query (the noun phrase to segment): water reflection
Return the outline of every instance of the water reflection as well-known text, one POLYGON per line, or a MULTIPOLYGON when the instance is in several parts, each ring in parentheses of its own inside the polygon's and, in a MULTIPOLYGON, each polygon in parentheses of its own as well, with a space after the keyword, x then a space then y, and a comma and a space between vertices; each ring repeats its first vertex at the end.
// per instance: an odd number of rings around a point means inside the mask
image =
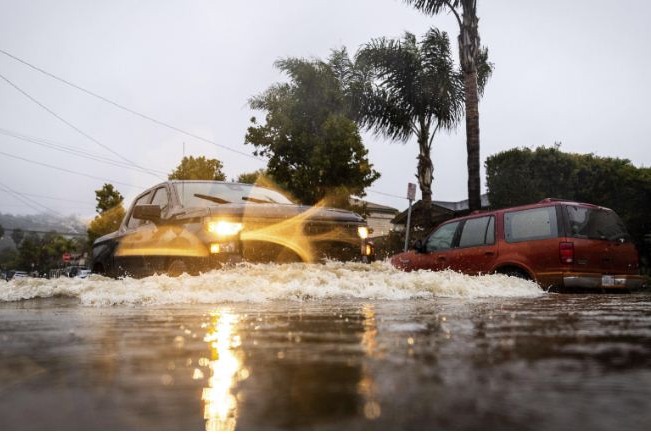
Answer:
POLYGON ((206 422, 206 429, 213 431, 230 431, 236 428, 238 416, 238 400, 234 393, 234 388, 238 382, 248 377, 248 370, 243 367, 243 354, 240 348, 241 344, 241 337, 236 333, 239 316, 225 311, 216 311, 211 314, 211 320, 204 341, 209 343, 211 348, 211 357, 209 361, 200 361, 200 365, 208 365, 210 372, 208 382, 208 386, 203 389, 202 398, 204 405, 204 418, 206 422))
MULTIPOLYGON (((379 418, 381 414, 381 406, 378 397, 378 393, 376 383, 371 368, 367 362, 363 362, 362 367, 361 378, 357 386, 358 393, 362 396, 364 402, 363 413, 366 418, 371 420, 379 418)), ((370 304, 365 304, 362 308, 363 319, 362 323, 363 327, 362 344, 365 355, 369 358, 373 358, 377 356, 378 351, 377 334, 378 334, 375 307, 370 304)))

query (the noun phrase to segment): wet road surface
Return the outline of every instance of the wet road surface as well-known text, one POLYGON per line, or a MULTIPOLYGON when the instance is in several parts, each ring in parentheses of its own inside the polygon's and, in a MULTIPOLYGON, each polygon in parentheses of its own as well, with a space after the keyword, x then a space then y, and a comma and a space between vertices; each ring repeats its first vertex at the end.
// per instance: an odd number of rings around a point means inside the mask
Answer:
POLYGON ((319 299, 230 302, 191 304, 88 306, 73 297, 57 296, 0 303, 0 429, 473 429, 606 430, 651 429, 651 294, 608 295, 544 294, 534 297, 437 297, 396 300, 365 299, 333 296, 319 299))

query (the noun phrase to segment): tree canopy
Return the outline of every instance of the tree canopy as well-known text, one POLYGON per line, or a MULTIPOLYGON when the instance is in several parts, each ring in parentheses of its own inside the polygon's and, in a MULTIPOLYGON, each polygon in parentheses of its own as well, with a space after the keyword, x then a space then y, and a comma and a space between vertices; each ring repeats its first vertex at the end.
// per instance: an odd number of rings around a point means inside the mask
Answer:
POLYGON ((87 229, 88 241, 90 245, 98 238, 109 233, 117 231, 126 213, 123 204, 123 197, 112 184, 105 184, 102 188, 95 191, 97 204, 96 210, 99 214, 90 223, 87 229))
POLYGON ((405 0, 417 9, 428 15, 435 15, 446 11, 450 13, 456 18, 460 32, 458 37, 459 59, 462 72, 465 106, 468 182, 469 210, 477 210, 481 208, 480 187, 480 141, 478 101, 487 79, 493 67, 486 61, 488 55, 487 50, 481 47, 478 26, 479 19, 477 15, 477 0, 405 0))
POLYGON ((101 189, 95 191, 97 204, 96 209, 97 213, 102 213, 112 209, 122 204, 124 199, 122 195, 117 191, 113 185, 109 183, 105 183, 101 189))
POLYGON ((168 180, 211 180, 224 181, 226 177, 222 170, 223 166, 222 162, 216 159, 208 159, 204 156, 195 157, 190 156, 188 157, 184 157, 174 171, 168 175, 168 180))
POLYGON ((17 247, 20 245, 25 235, 25 234, 23 230, 19 228, 14 228, 16 229, 13 229, 11 234, 11 238, 16 246, 17 247))
POLYGON ((401 40, 381 38, 373 40, 362 48, 357 54, 354 69, 372 72, 356 74, 352 80, 359 76, 368 82, 350 87, 359 94, 353 100, 360 102, 355 106, 358 123, 370 130, 394 140, 406 141, 415 136, 419 146, 417 175, 424 203, 430 203, 432 194, 433 166, 430 154, 435 133, 442 129, 452 130, 462 117, 463 99, 461 78, 454 65, 450 52, 450 44, 446 33, 435 29, 430 29, 419 42, 415 36, 407 31, 401 40))
POLYGON ((559 145, 553 147, 539 147, 534 150, 523 148, 512 149, 490 156, 485 162, 489 200, 492 207, 501 208, 536 202, 547 197, 552 197, 591 203, 607 207, 616 211, 624 221, 629 231, 640 246, 645 234, 651 233, 651 168, 637 168, 628 160, 623 159, 598 157, 591 154, 577 154, 561 152, 559 145))
POLYGON ((333 63, 291 58, 277 61, 275 65, 289 77, 289 82, 274 84, 263 93, 251 99, 250 108, 266 112, 264 124, 259 124, 256 118, 252 118, 245 138, 246 142, 255 146, 254 154, 269 158, 267 173, 276 183, 303 203, 311 205, 324 200, 330 205, 342 206, 348 204, 349 194, 364 196, 364 190, 381 176, 373 168, 367 157, 368 152, 364 146, 356 123, 349 117, 349 104, 333 63))

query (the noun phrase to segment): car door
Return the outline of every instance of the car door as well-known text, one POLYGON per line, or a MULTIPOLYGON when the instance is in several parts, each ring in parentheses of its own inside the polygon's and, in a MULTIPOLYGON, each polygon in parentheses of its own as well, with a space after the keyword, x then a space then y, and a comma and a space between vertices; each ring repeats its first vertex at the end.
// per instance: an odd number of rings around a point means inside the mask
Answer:
MULTIPOLYGON (((143 258, 146 274, 153 274, 159 272, 165 272, 167 268, 167 263, 169 252, 169 247, 170 239, 166 236, 169 231, 167 227, 159 227, 153 223, 148 221, 141 227, 142 236, 140 240, 143 250, 143 258)), ((169 191, 165 185, 156 189, 153 193, 150 204, 159 206, 161 210, 161 218, 166 219, 170 205, 169 191)))
POLYGON ((449 261, 451 252, 454 248, 460 223, 459 220, 442 225, 429 235, 425 241, 423 248, 424 252, 417 254, 412 258, 411 269, 426 269, 434 271, 439 271, 449 268, 449 261))
POLYGON ((129 216, 124 227, 120 229, 120 235, 115 253, 115 264, 119 275, 141 276, 146 273, 145 262, 142 247, 143 243, 146 239, 146 230, 145 226, 147 222, 133 217, 133 211, 136 205, 148 204, 152 194, 149 190, 135 200, 129 212, 129 216))
POLYGON ((460 229, 460 234, 457 248, 450 251, 448 255, 448 262, 451 269, 468 274, 472 274, 487 273, 491 271, 497 259, 498 249, 495 239, 495 217, 492 215, 466 219, 460 229))

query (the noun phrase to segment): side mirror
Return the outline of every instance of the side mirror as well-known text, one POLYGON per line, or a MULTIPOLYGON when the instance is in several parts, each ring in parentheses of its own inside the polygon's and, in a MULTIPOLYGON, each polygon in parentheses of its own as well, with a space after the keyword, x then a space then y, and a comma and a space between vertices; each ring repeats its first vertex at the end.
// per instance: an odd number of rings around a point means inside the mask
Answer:
POLYGON ((161 219, 161 209, 160 205, 146 204, 135 205, 132 216, 138 219, 151 221, 156 225, 161 219))
POLYGON ((424 251, 424 245, 422 240, 421 239, 417 239, 412 245, 412 248, 418 252, 421 253, 424 251))

